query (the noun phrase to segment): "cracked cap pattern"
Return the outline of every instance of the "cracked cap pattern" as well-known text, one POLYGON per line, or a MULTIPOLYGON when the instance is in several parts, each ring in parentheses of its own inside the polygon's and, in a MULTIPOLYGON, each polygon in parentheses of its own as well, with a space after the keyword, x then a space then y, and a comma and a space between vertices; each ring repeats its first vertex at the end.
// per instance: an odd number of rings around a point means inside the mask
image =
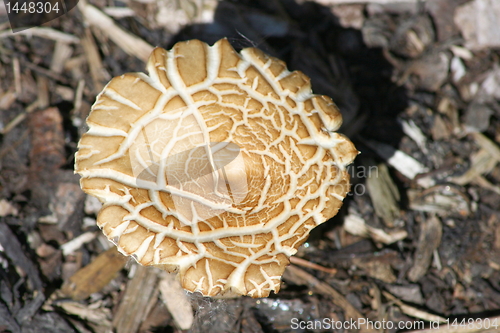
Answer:
POLYGON ((87 120, 89 130, 80 138, 74 171, 81 175, 81 186, 84 191, 100 199, 104 206, 97 216, 97 224, 123 254, 132 256, 140 263, 178 272, 183 288, 208 296, 249 295, 253 297, 267 297, 271 291, 278 292, 282 275, 289 259, 307 238, 311 229, 335 215, 350 187, 347 167, 358 153, 349 139, 335 132, 341 124, 341 115, 329 97, 312 94, 308 77, 297 71, 289 72, 284 63, 254 48, 243 49, 239 55, 225 38, 210 46, 198 40, 177 43, 170 52, 158 47, 152 52, 147 65, 148 75, 141 73, 129 73, 113 78, 99 95, 87 120))

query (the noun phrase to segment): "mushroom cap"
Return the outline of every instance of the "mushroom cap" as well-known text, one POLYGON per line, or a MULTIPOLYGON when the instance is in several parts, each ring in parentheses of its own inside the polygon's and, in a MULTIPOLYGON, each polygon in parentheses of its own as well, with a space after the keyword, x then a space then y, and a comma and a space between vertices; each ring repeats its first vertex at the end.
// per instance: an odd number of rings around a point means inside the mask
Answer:
POLYGON ((169 51, 159 48, 154 49, 147 64, 148 75, 141 73, 129 73, 113 78, 98 96, 87 121, 90 130, 81 137, 76 155, 75 172, 81 175, 81 187, 87 193, 101 199, 103 206, 97 217, 97 224, 123 254, 133 256, 139 263, 178 272, 182 286, 187 290, 208 296, 249 295, 253 297, 267 297, 271 291, 278 292, 282 275, 290 257, 307 238, 311 229, 337 214, 350 187, 347 167, 359 153, 349 139, 335 132, 341 125, 342 117, 335 105, 329 97, 312 94, 309 78, 299 71, 288 72, 285 63, 254 48, 245 48, 238 54, 225 38, 210 46, 198 40, 179 42, 169 51))

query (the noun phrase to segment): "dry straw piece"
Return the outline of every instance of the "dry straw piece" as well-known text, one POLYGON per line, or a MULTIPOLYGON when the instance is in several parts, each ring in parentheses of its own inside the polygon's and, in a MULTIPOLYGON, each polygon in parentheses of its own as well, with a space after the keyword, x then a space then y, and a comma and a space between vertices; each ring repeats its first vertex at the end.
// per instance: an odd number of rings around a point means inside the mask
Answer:
POLYGON ((148 75, 141 73, 129 73, 113 78, 99 95, 87 120, 89 131, 81 137, 74 170, 81 175, 81 186, 84 191, 100 199, 104 205, 97 218, 98 225, 123 254, 133 256, 140 264, 156 266, 171 272, 178 271, 182 286, 187 290, 209 296, 248 295, 254 297, 267 297, 271 291, 278 292, 282 275, 290 257, 307 238, 311 230, 336 214, 350 186, 346 168, 359 153, 349 139, 336 132, 343 118, 329 97, 312 94, 309 78, 299 71, 289 72, 284 63, 254 48, 243 49, 239 55, 225 38, 211 46, 197 40, 177 43, 170 52, 160 48, 154 49, 147 64, 148 75))

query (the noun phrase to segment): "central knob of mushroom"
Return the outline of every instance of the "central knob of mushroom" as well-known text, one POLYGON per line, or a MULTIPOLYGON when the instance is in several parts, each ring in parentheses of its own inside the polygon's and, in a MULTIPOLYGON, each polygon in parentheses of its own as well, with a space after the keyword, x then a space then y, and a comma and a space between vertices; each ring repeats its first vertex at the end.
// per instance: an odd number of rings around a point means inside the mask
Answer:
POLYGON ((183 288, 210 296, 231 294, 263 297, 279 290, 282 273, 288 263, 288 259, 307 238, 311 229, 335 215, 349 189, 349 178, 346 169, 358 152, 347 138, 335 132, 341 124, 341 116, 331 98, 312 94, 308 78, 302 73, 288 71, 284 63, 253 48, 243 49, 239 55, 224 38, 211 47, 197 40, 178 43, 169 51, 159 48, 153 51, 147 66, 149 74, 130 73, 114 78, 98 97, 87 120, 89 131, 82 137, 76 157, 75 171, 82 176, 81 185, 84 191, 99 198, 104 204, 96 222, 110 240, 114 241, 122 253, 134 256, 141 264, 158 266, 169 271, 178 271, 183 288))
POLYGON ((137 132, 137 136, 132 142, 129 149, 130 164, 138 186, 142 188, 157 189, 158 185, 165 187, 157 190, 170 197, 171 202, 162 202, 163 219, 169 215, 169 211, 175 211, 181 225, 191 225, 228 211, 245 213, 233 207, 244 199, 248 193, 246 178, 245 164, 239 146, 230 142, 207 142, 210 138, 210 132, 203 122, 199 123, 193 112, 199 113, 199 109, 182 107, 177 109, 169 110, 164 110, 169 115, 168 120, 155 118, 143 125, 141 130, 137 132))

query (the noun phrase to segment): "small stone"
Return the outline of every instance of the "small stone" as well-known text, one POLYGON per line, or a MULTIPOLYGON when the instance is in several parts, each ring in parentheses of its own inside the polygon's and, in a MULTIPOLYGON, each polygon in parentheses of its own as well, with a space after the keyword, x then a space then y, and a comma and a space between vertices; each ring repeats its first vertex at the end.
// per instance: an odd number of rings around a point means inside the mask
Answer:
POLYGON ((470 49, 477 50, 483 49, 489 47, 500 47, 500 30, 497 25, 500 21, 500 2, 496 0, 474 0, 463 5, 457 8, 454 19, 455 23, 459 28, 466 42, 465 46, 470 49))
POLYGON ((494 111, 486 105, 473 102, 468 107, 465 116, 465 126, 467 130, 472 131, 476 131, 481 132, 485 131, 488 127, 490 123, 490 118, 494 111))

